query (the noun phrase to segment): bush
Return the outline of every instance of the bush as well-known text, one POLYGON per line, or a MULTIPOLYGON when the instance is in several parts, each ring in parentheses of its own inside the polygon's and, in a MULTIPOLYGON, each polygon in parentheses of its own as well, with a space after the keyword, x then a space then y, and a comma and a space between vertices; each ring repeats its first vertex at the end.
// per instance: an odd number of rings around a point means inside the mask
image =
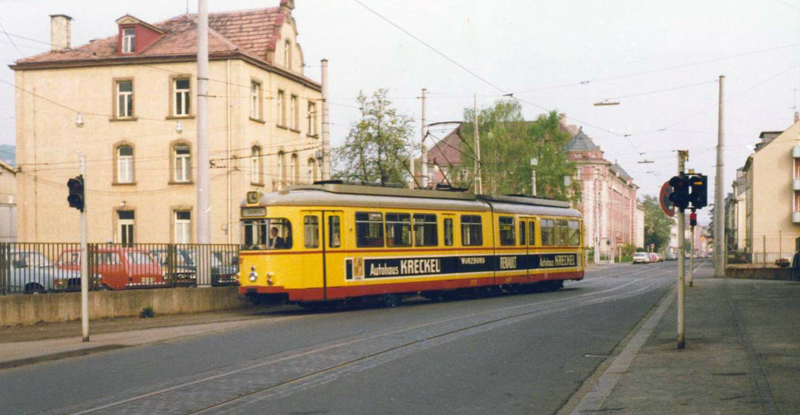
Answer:
POLYGON ((147 306, 142 309, 140 313, 140 318, 152 318, 156 315, 155 314, 153 307, 149 306, 147 306))

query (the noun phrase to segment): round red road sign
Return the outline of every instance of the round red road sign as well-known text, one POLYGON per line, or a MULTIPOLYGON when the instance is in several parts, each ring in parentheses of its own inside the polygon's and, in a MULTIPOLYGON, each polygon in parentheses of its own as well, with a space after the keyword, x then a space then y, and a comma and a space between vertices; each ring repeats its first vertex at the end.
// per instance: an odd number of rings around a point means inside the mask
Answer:
POLYGON ((670 217, 674 217, 675 213, 675 208, 673 203, 669 200, 669 196, 673 191, 672 187, 669 184, 669 182, 665 182, 662 186, 659 195, 659 199, 660 205, 665 214, 670 217))

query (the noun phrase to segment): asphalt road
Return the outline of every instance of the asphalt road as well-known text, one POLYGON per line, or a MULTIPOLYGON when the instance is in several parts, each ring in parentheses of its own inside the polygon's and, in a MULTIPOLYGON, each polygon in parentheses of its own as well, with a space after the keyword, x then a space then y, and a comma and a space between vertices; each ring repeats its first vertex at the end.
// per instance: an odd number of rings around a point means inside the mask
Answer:
POLYGON ((513 295, 449 302, 409 301, 397 308, 374 308, 328 313, 286 312, 245 329, 0 371, 0 413, 19 414, 49 413, 156 414, 219 413, 248 414, 555 414, 625 337, 674 284, 677 267, 675 262, 661 264, 604 266, 589 272, 582 282, 567 282, 563 291, 513 295))

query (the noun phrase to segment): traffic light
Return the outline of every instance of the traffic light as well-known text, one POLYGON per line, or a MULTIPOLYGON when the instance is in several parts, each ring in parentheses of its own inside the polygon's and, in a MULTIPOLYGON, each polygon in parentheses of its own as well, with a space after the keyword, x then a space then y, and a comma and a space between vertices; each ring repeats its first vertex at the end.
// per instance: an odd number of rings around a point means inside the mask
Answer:
POLYGON ((701 209, 707 206, 707 176, 700 174, 689 176, 689 187, 691 188, 690 199, 693 209, 701 209))
POLYGON ((690 190, 687 179, 688 178, 684 175, 672 177, 669 181, 669 185, 673 188, 673 192, 669 195, 669 199, 678 209, 685 209, 688 207, 690 200, 690 196, 689 192, 690 190))
POLYGON ((82 175, 77 176, 77 177, 69 179, 67 184, 69 189, 69 194, 67 200, 70 207, 75 208, 83 212, 84 210, 84 180, 82 175))
POLYGON ((693 211, 690 215, 690 226, 696 226, 697 224, 697 214, 694 212, 693 211))

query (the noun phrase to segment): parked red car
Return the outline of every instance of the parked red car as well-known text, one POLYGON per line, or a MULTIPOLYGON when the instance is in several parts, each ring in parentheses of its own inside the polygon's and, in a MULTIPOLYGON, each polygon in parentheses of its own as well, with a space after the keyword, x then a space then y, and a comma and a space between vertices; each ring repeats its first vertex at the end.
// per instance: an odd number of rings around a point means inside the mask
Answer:
MULTIPOLYGON (((102 275, 102 284, 110 289, 141 288, 161 286, 166 285, 161 269, 156 260, 146 251, 139 249, 110 246, 93 249, 90 254, 90 273, 102 275)), ((56 264, 61 269, 80 271, 80 250, 65 250, 60 254, 56 264)))

